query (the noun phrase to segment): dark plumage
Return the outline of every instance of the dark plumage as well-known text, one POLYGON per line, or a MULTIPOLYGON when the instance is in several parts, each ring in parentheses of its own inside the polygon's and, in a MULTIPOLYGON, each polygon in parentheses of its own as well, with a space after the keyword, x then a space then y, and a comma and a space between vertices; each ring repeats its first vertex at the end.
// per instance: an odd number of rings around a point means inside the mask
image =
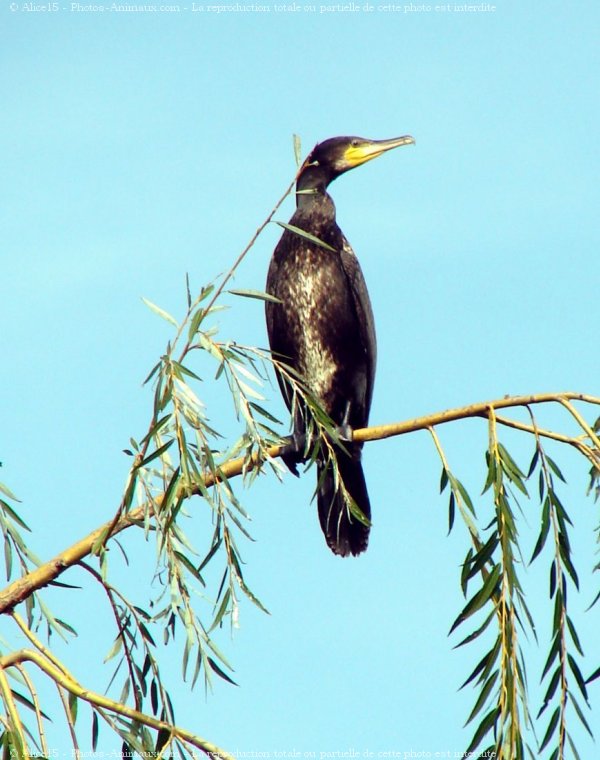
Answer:
MULTIPOLYGON (((366 286, 358 260, 336 222, 335 206, 326 189, 336 177, 392 148, 414 142, 413 137, 405 136, 394 140, 372 141, 354 137, 333 138, 317 145, 301 167, 297 182, 297 209, 289 223, 314 236, 334 250, 322 246, 290 230, 285 230, 273 254, 269 268, 266 291, 281 301, 266 303, 267 327, 272 354, 297 370, 333 421, 343 430, 365 427, 368 423, 376 365, 376 341, 373 315, 366 286)), ((344 556, 359 554, 367 548, 369 527, 352 515, 340 489, 336 489, 333 468, 321 455, 317 458, 319 519, 327 542, 334 553, 344 556)), ((350 441, 345 446, 346 452, 336 446, 335 452, 339 472, 348 493, 365 517, 370 520, 371 508, 361 463, 362 444, 350 441)), ((291 408, 291 393, 284 379, 277 375, 287 406, 291 408)), ((295 414, 295 436, 298 441, 303 433, 302 414, 295 414)), ((297 462, 304 458, 304 451, 295 451, 297 462)))

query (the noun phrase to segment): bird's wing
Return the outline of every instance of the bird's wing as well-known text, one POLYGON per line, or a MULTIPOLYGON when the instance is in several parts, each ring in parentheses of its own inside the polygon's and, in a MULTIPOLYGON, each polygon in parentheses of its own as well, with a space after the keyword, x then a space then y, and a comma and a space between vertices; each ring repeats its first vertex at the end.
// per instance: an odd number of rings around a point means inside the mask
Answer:
POLYGON ((367 379, 366 410, 370 408, 373 390, 376 365, 377 351, 375 326, 372 308, 365 280, 358 260, 347 239, 343 235, 343 245, 341 253, 342 265, 349 283, 358 319, 359 331, 358 340, 366 347, 367 359, 367 379))

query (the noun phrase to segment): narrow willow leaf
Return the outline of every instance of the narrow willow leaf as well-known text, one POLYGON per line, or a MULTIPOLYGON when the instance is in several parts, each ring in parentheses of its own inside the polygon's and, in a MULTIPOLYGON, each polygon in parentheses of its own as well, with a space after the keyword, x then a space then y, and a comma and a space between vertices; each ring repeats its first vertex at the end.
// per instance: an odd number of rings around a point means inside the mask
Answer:
POLYGON ((569 615, 567 614, 566 618, 569 631, 573 642, 577 650, 581 656, 584 656, 584 652, 583 652, 579 638, 573 623, 569 615))
POLYGON ((539 449, 536 447, 534 454, 531 461, 527 475, 527 478, 531 477, 537 465, 539 457, 539 449))
POLYGON ((266 292, 252 289, 231 289, 226 292, 238 296, 243 297, 276 303, 281 303, 280 299, 266 292))
POLYGON ((202 382, 202 378, 195 373, 184 365, 172 359, 171 366, 178 371, 177 372, 181 374, 189 377, 199 382, 202 382))
POLYGON ((220 677, 231 684, 237 686, 237 683, 223 671, 215 661, 210 657, 208 657, 208 662, 212 670, 220 677))
POLYGON ((20 501, 10 489, 4 484, 0 482, 0 492, 4 494, 7 498, 11 499, 11 500, 19 502, 20 501))
POLYGON ((202 586, 206 585, 202 577, 195 566, 193 564, 184 554, 180 552, 175 550, 174 555, 196 579, 200 582, 202 586))
POLYGON ((280 420, 279 420, 273 416, 265 409, 263 407, 252 401, 249 402, 250 407, 265 418, 274 424, 282 424, 280 420))
POLYGON ((152 710, 154 715, 156 715, 158 711, 158 703, 159 705, 158 696, 158 690, 156 682, 156 679, 153 678, 151 683, 150 692, 150 697, 152 710))
POLYGON ((593 738, 593 733, 575 697, 570 690, 568 692, 569 697, 571 703, 575 709, 580 720, 582 724, 585 728, 590 736, 593 738))
POLYGON ((559 587, 556 592, 555 599, 553 621, 553 629, 552 627, 553 634, 558 634, 561 628, 562 622, 562 617, 566 607, 563 600, 563 590, 559 587))
POLYGON ((98 717, 95 709, 92 714, 92 749, 95 753, 97 747, 99 730, 99 726, 98 717))
POLYGON ((550 516, 549 514, 550 504, 548 499, 546 498, 542 512, 542 523, 539 536, 536 543, 534 550, 529 562, 531 564, 543 549, 547 539, 550 527, 550 516))
POLYGON ((500 707, 494 707, 482 720, 477 729, 473 737, 469 746, 463 755, 468 758, 473 753, 484 737, 495 725, 500 713, 500 707))
POLYGON ((480 712, 497 680, 499 671, 495 670, 487 680, 482 689, 479 695, 471 713, 464 726, 468 725, 476 716, 480 712))
POLYGON ((455 518, 455 498, 454 491, 451 491, 449 499, 448 514, 448 536, 451 532, 454 524, 455 518))
POLYGON ((470 573, 469 572, 472 560, 473 554, 473 549, 469 548, 466 556, 462 566, 461 575, 461 587, 463 595, 466 597, 467 590, 468 586, 468 581, 470 577, 470 573))
POLYGON ((599 667, 594 671, 593 671, 591 675, 586 679, 586 684, 588 684, 592 682, 600 677, 600 667, 599 667))
MULTIPOLYGON (((21 527, 26 531, 31 532, 31 530, 25 522, 21 518, 11 506, 4 501, 0 499, 0 504, 3 510, 21 527)), ((14 497, 12 497, 15 501, 20 501, 14 497)))
POLYGON ((4 542, 5 565, 6 577, 7 581, 9 581, 11 577, 12 571, 12 546, 9 538, 5 535, 4 542))
POLYGON ((478 676, 481 672, 485 673, 484 679, 486 678, 496 661, 499 652, 501 641, 501 637, 498 637, 494 646, 479 662, 468 677, 458 689, 461 690, 478 676))
POLYGON ((56 623, 74 636, 78 636, 77 631, 71 626, 60 618, 56 618, 56 623))
POLYGON ((443 467, 442 470, 440 480, 440 494, 444 491, 449 481, 448 473, 445 467, 443 467))
POLYGON ((539 711, 537 715, 537 720, 541 716, 554 696, 557 687, 560 680, 562 669, 559 665, 554 672, 551 679, 544 698, 543 704, 539 711))
POLYGON ((114 658, 121 649, 123 645, 123 641, 120 635, 114 641, 113 645, 104 659, 104 664, 114 658))
POLYGON ((471 513, 476 516, 475 510, 470 496, 461 481, 456 478, 455 479, 452 475, 451 480, 452 487, 457 489, 461 496, 465 504, 471 513))
POLYGON ((550 467, 558 478, 565 483, 567 482, 557 464, 547 455, 546 459, 550 467))
POLYGON ((483 495, 496 481, 497 477, 496 462, 495 458, 490 456, 489 452, 486 452, 486 461, 488 466, 488 470, 486 479, 482 492, 483 495))
POLYGON ((506 448, 500 443, 498 443, 498 449, 501 462, 504 471, 509 479, 525 496, 529 495, 523 480, 525 476, 518 466, 514 461, 506 448))
POLYGON ((247 597, 260 609, 265 613, 270 615, 269 611, 262 603, 258 598, 250 589, 242 578, 238 577, 238 582, 241 588, 247 597))
POLYGON ((178 324, 176 320, 167 312, 155 304, 144 297, 142 297, 142 300, 152 311, 178 329, 178 324))
MULTIPOLYGON (((579 581, 577 573, 574 566, 571 561, 570 552, 568 546, 560 545, 559 549, 561 558, 566 569, 574 583, 577 589, 579 589, 579 581)), ((561 543, 560 540, 560 533, 559 536, 559 544, 561 543)))
POLYGON ((556 588, 556 580, 557 576, 556 571, 556 560, 552 561, 550 570, 549 587, 549 594, 551 600, 554 596, 556 588))
POLYGON ((293 225, 278 221, 276 223, 283 228, 306 239, 327 250, 334 252, 336 252, 335 248, 321 240, 317 237, 293 225))
POLYGON ((191 341, 196 335, 203 320, 206 315, 206 310, 203 308, 197 308, 192 317, 190 323, 188 330, 188 339, 191 341))
POLYGON ((161 446, 142 460, 142 462, 137 465, 138 468, 143 467, 155 459, 161 456, 171 447, 175 440, 174 438, 161 446))
POLYGON ((539 749, 541 753, 547 745, 551 739, 556 729, 560 716, 560 706, 555 708, 555 709, 549 721, 547 729, 539 749))
POLYGON ((162 361, 156 364, 152 369, 145 379, 142 384, 144 385, 148 384, 155 374, 159 371, 162 366, 162 361))
MULTIPOLYGON (((11 689, 11 693, 14 699, 35 713, 37 709, 36 706, 29 698, 13 689, 11 689)), ((40 709, 40 714, 47 720, 52 720, 44 711, 40 709)))
POLYGON ((222 543, 222 539, 220 537, 213 545, 210 550, 201 563, 198 568, 198 573, 201 573, 202 571, 210 561, 213 557, 220 547, 222 543))
POLYGON ((469 573, 469 578, 478 573, 491 558, 499 542, 499 537, 497 532, 495 529, 489 539, 473 558, 471 567, 469 573))
POLYGON ((228 588, 224 595, 216 615, 209 629, 209 633, 215 629, 221 622, 225 614, 228 610, 229 603, 231 596, 231 592, 228 588))
POLYGON ((456 645, 452 649, 457 649, 465 644, 469 643, 477 638, 486 630, 490 623, 494 618, 496 613, 493 609, 482 625, 477 629, 456 645))
POLYGON ((552 642, 546 662, 543 670, 542 675, 540 680, 543 680, 553 663, 559 653, 560 649, 560 640, 558 632, 554 637, 552 642))
POLYGON ((500 565, 495 565, 482 587, 471 599, 467 604, 454 622, 450 630, 450 634, 461 624, 472 615, 476 612, 488 602, 494 593, 501 571, 500 565))
POLYGON ((573 656, 569 653, 567 656, 570 668, 574 676, 581 693, 587 703, 588 699, 587 690, 585 685, 585 681, 577 664, 573 656))
POLYGON ((77 719, 78 707, 78 700, 77 696, 72 693, 69 693, 68 701, 69 707, 73 721, 74 725, 77 719))
POLYGON ((568 742, 574 757, 574 760, 581 760, 581 758, 569 733, 570 732, 566 732, 567 736, 567 740, 568 742))
POLYGON ((301 165, 302 157, 301 139, 299 135, 295 134, 293 136, 293 145, 295 160, 298 167, 301 165))

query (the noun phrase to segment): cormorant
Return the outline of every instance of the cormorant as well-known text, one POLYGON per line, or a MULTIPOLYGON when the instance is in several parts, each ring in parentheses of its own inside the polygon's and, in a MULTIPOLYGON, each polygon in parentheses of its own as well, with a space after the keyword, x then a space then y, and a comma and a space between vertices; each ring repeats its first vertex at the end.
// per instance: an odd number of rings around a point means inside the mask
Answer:
MULTIPOLYGON (((362 443, 353 443, 351 430, 367 426, 372 396, 376 361, 376 340, 373 314, 364 278, 356 256, 336 222, 335 206, 327 190, 328 185, 341 174, 399 146, 415 143, 410 135, 392 139, 374 141, 356 137, 335 137, 316 145, 299 169, 296 185, 297 208, 289 224, 317 238, 324 246, 286 228, 272 256, 265 290, 279 301, 266 301, 266 318, 270 347, 274 356, 292 367, 305 381, 310 391, 337 426, 344 441, 344 449, 334 447, 338 470, 347 493, 369 522, 371 509, 361 462, 362 443)), ((367 548, 369 527, 352 514, 340 488, 336 486, 333 466, 321 451, 317 457, 319 519, 328 545, 334 553, 343 556, 360 554, 367 548)), ((303 414, 296 409, 293 435, 284 458, 294 472, 294 462, 305 460, 303 414)), ((292 392, 284 378, 276 373, 287 407, 292 410, 292 392)))

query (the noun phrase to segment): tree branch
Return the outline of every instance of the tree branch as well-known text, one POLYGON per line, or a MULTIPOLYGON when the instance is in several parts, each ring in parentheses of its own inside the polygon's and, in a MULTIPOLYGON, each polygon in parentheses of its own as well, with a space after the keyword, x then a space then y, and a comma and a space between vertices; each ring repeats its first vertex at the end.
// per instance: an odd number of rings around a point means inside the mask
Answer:
MULTIPOLYGON (((0 594, 0 613, 9 612, 33 593, 47 585, 91 553, 94 546, 110 528, 110 538, 135 524, 139 525, 147 513, 154 510, 149 502, 134 509, 118 520, 111 519, 79 541, 44 564, 10 584, 0 594)), ((574 392, 565 392, 503 397, 498 400, 483 402, 432 414, 406 421, 365 428, 354 431, 353 440, 362 442, 382 439, 428 429, 461 419, 477 417, 488 417, 490 410, 505 409, 511 407, 557 402, 565 406, 570 401, 580 401, 600 406, 600 397, 574 392)), ((255 455, 250 462, 245 458, 239 458, 223 464, 219 469, 220 475, 229 479, 261 466, 264 460, 255 455)), ((589 458, 593 451, 578 439, 540 430, 539 435, 545 435, 576 447, 589 458)), ((283 447, 276 445, 266 449, 268 458, 278 458, 283 447)), ((215 477, 210 473, 206 473, 202 487, 206 489, 215 484, 215 477)), ((498 418, 499 423, 522 429, 522 424, 498 418)), ((198 485, 192 492, 194 496, 202 493, 198 485)), ((154 500, 160 510, 162 500, 160 496, 154 500)), ((588 436, 591 429, 586 423, 583 428, 588 436)))

